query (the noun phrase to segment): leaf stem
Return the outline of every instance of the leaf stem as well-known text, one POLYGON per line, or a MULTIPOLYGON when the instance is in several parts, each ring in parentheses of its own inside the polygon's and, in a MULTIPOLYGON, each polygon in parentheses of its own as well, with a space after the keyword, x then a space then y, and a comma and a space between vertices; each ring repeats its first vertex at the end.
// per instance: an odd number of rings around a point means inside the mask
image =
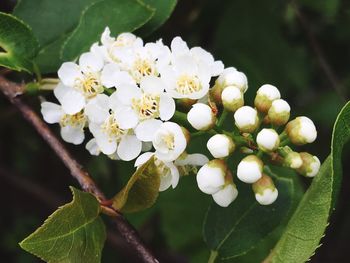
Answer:
POLYGON ((214 263, 218 255, 218 252, 216 251, 211 250, 210 255, 208 261, 208 263, 214 263))

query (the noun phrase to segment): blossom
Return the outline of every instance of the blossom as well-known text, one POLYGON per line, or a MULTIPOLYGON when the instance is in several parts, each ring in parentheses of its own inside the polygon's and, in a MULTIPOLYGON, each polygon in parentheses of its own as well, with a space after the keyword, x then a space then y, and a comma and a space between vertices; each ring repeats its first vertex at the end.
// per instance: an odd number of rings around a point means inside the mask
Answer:
POLYGON ((287 134, 292 143, 298 145, 302 145, 307 143, 311 143, 316 140, 317 134, 316 128, 315 126, 311 119, 308 118, 304 116, 300 117, 298 117, 291 121, 286 125, 285 131, 287 134))
POLYGON ((272 104, 273 100, 280 99, 281 96, 279 91, 275 86, 268 84, 264 84, 266 85, 263 85, 258 89, 257 94, 254 101, 254 104, 258 111, 265 113, 267 113, 272 104))
POLYGON ((76 114, 82 110, 88 101, 104 91, 103 84, 101 81, 101 71, 104 65, 102 58, 94 53, 89 52, 81 55, 79 59, 79 64, 72 62, 67 62, 63 63, 58 71, 58 75, 61 81, 55 89, 54 92, 64 111, 68 114, 76 114))
POLYGON ((291 109, 289 105, 285 100, 281 99, 277 99, 273 101, 269 110, 268 111, 268 118, 269 122, 275 125, 279 125, 278 126, 286 124, 288 122, 290 115, 290 111, 291 109))
POLYGON ((187 145, 187 141, 182 129, 179 125, 173 122, 163 122, 160 126, 156 132, 153 139, 153 145, 155 149, 155 156, 159 159, 163 161, 168 162, 176 160, 185 150, 187 145))
POLYGON ((262 176, 263 167, 263 163, 257 156, 253 155, 249 155, 241 160, 242 161, 238 164, 237 171, 237 176, 242 182, 249 183, 253 183, 260 179, 262 176))
POLYGON ((257 182, 256 182, 252 185, 253 191, 254 191, 256 200, 262 205, 269 205, 273 203, 274 203, 278 196, 278 191, 270 177, 264 174, 263 175, 257 182))
POLYGON ((257 128, 259 124, 259 121, 257 111, 253 108, 249 106, 243 106, 236 111, 234 115, 235 123, 241 132, 245 132, 249 133, 254 132, 257 128))
POLYGON ((221 189, 217 192, 213 194, 212 195, 213 199, 215 202, 217 204, 222 207, 226 207, 230 205, 237 197, 238 195, 238 191, 236 187, 233 183, 228 183, 230 184, 227 184, 221 189))
POLYGON ((221 94, 221 98, 222 102, 223 105, 226 110, 234 112, 238 109, 244 105, 244 100, 242 91, 237 87, 235 86, 229 86, 225 88, 224 88, 221 94))
POLYGON ((162 123, 162 121, 167 121, 174 115, 175 109, 175 103, 173 98, 171 97, 164 91, 165 85, 161 79, 153 76, 143 77, 139 88, 135 85, 127 85, 119 89, 111 95, 111 100, 114 101, 112 108, 118 113, 117 117, 121 128, 126 129, 134 128, 136 136, 143 141, 152 141, 153 137, 155 133, 162 123))
POLYGON ((207 147, 210 152, 213 156, 215 158, 223 158, 228 156, 234 151, 235 147, 235 145, 233 141, 229 136, 222 134, 216 134, 209 139, 207 143, 207 147))
POLYGON ((222 188, 225 184, 225 178, 227 170, 227 166, 226 165, 223 161, 218 159, 215 159, 210 161, 199 169, 196 178, 199 189, 203 192, 207 194, 214 194, 221 190, 222 188))
POLYGON ((302 164, 297 170, 298 173, 307 177, 312 177, 316 176, 319 171, 320 167, 321 166, 320 161, 317 157, 318 156, 314 156, 306 152, 302 152, 301 151, 300 156, 302 160, 302 164))
POLYGON ((54 103, 48 102, 43 102, 41 105, 41 112, 45 121, 50 124, 59 123, 61 127, 61 137, 67 142, 77 145, 82 143, 85 137, 84 133, 84 129, 87 123, 87 119, 83 111, 73 114, 66 114, 63 110, 62 106, 54 103))
POLYGON ((89 119, 89 129, 96 139, 96 143, 100 149, 104 154, 109 155, 116 153, 123 160, 131 160, 137 157, 141 153, 142 143, 137 138, 133 131, 128 129, 122 129, 118 121, 118 114, 109 106, 114 102, 107 95, 101 94, 88 103, 86 107, 86 113, 89 119))
POLYGON ((256 140, 258 145, 260 149, 267 152, 276 150, 278 148, 280 141, 278 133, 273 129, 269 129, 265 128, 258 133, 256 140))

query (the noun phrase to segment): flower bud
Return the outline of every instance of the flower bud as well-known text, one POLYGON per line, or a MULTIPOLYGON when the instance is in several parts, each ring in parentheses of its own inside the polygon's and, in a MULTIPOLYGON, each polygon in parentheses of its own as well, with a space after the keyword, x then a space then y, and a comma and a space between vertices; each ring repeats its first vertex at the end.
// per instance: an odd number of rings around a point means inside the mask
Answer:
POLYGON ((270 123, 280 126, 285 124, 288 122, 290 115, 290 108, 289 104, 286 101, 281 99, 278 99, 273 101, 271 106, 269 110, 268 111, 268 116, 270 123))
POLYGON ((255 109, 249 106, 243 106, 236 111, 234 115, 235 123, 241 132, 250 133, 254 132, 258 127, 259 125, 259 120, 257 112, 255 109))
POLYGON ((280 93, 278 89, 276 87, 269 84, 265 84, 258 89, 257 94, 254 101, 254 104, 258 111, 265 113, 267 113, 271 106, 273 101, 277 99, 280 99, 280 93))
POLYGON ((242 182, 249 183, 253 183, 260 179, 261 178, 264 164, 263 163, 257 156, 253 155, 249 155, 242 159, 237 168, 237 176, 242 182))
POLYGON ((248 83, 246 75, 232 67, 231 67, 224 69, 223 73, 220 75, 216 81, 216 84, 224 88, 228 86, 234 86, 238 88, 244 93, 245 93, 248 88, 248 83))
POLYGON ((285 130, 289 138, 292 143, 297 145, 301 145, 315 141, 317 134, 316 128, 313 122, 309 118, 302 116, 303 117, 298 117, 291 121, 287 124, 285 130))
POLYGON ((238 194, 238 191, 234 183, 228 183, 220 190, 214 194, 212 196, 215 202, 216 203, 220 206, 222 207, 226 207, 230 205, 236 198, 238 194))
POLYGON ((298 173, 307 177, 312 177, 316 176, 320 168, 320 162, 318 158, 306 152, 301 152, 300 155, 302 160, 302 164, 297 170, 298 173))
POLYGON ((258 133, 256 140, 259 147, 262 151, 268 152, 276 150, 278 148, 280 141, 278 133, 273 129, 269 129, 265 128, 258 133))
POLYGON ((234 151, 235 147, 235 145, 233 141, 229 136, 222 134, 216 134, 209 139, 207 143, 207 147, 210 152, 213 156, 215 158, 223 158, 228 156, 234 151))
POLYGON ((236 110, 244 105, 244 100, 242 91, 237 87, 235 86, 229 86, 225 88, 224 89, 221 95, 222 103, 225 109, 232 112, 236 111, 236 110))
POLYGON ((227 170, 227 166, 223 160, 215 159, 210 161, 199 169, 196 178, 199 189, 203 192, 207 194, 214 194, 220 190, 225 184, 225 178, 227 170))
POLYGON ((291 169, 296 169, 301 167, 303 163, 303 161, 300 154, 296 152, 290 151, 286 156, 284 160, 284 164, 288 167, 293 168, 291 169))
POLYGON ((196 129, 199 130, 208 130, 212 128, 215 124, 216 120, 216 117, 212 110, 208 105, 201 103, 197 103, 192 106, 192 107, 190 111, 188 112, 187 117, 188 122, 196 129))
POLYGON ((261 178, 256 182, 252 185, 253 191, 254 191, 256 200, 262 205, 269 205, 273 203, 277 199, 278 195, 278 191, 275 186, 271 178, 267 175, 263 174, 261 178))

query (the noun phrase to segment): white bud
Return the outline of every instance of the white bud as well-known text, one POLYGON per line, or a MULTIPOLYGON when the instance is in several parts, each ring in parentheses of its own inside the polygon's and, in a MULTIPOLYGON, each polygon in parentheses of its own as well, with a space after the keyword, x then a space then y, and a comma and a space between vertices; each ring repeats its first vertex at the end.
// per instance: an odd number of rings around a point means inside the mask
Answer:
POLYGON ((225 179, 227 168, 226 164, 221 160, 215 159, 210 161, 199 169, 196 178, 199 189, 203 192, 207 194, 214 194, 220 190, 225 184, 225 179))
POLYGON ((269 121, 273 124, 278 126, 286 124, 288 122, 290 115, 290 111, 291 109, 289 105, 285 100, 281 99, 278 99, 273 101, 271 106, 268 112, 269 121))
POLYGON ((249 106, 243 106, 236 111, 234 115, 235 123, 241 132, 245 132, 249 133, 253 132, 258 128, 259 122, 257 111, 253 108, 249 106))
POLYGON ((262 176, 263 167, 263 163, 257 156, 253 155, 249 155, 242 159, 237 168, 237 176, 242 182, 249 183, 253 183, 260 179, 262 176))
POLYGON ((223 88, 227 87, 228 86, 234 86, 238 88, 244 93, 245 93, 248 88, 248 81, 246 75, 232 67, 231 67, 224 69, 223 73, 219 76, 216 82, 216 84, 217 84, 223 88))
POLYGON ((303 116, 302 117, 298 117, 287 124, 285 130, 288 136, 292 143, 298 145, 302 145, 307 143, 311 143, 316 140, 317 134, 316 128, 315 126, 311 119, 303 116))
POLYGON ((192 106, 192 107, 190 111, 188 112, 187 117, 188 122, 192 125, 192 127, 198 130, 207 130, 212 128, 216 121, 216 119, 215 115, 212 110, 208 105, 201 103, 197 103, 192 106))
POLYGON ((269 84, 265 84, 258 89, 256 97, 254 101, 255 106, 260 112, 267 113, 271 106, 273 101, 277 99, 280 99, 280 95, 281 96, 279 91, 276 87, 269 84))
POLYGON ((271 178, 263 173, 263 177, 252 185, 253 191, 254 191, 256 200, 262 205, 269 205, 273 203, 277 199, 278 195, 278 191, 275 186, 271 178))
POLYGON ((317 157, 305 152, 301 152, 300 155, 303 162, 301 166, 297 169, 297 172, 307 177, 312 177, 316 176, 319 171, 321 164, 318 158, 317 157))
POLYGON ((244 105, 244 100, 242 91, 237 87, 235 86, 227 86, 222 92, 221 97, 222 103, 225 109, 233 112, 244 105))
POLYGON ((289 152, 284 160, 284 164, 293 169, 296 169, 301 167, 303 163, 302 159, 299 153, 291 151, 292 152, 289 152))
POLYGON ((229 136, 222 134, 216 134, 209 139, 207 143, 207 147, 210 152, 213 156, 215 158, 223 158, 228 156, 234 151, 235 147, 235 145, 233 141, 229 136))
POLYGON ((238 191, 235 185, 231 183, 230 183, 226 185, 220 190, 214 194, 212 196, 215 202, 216 203, 220 206, 222 207, 226 207, 230 205, 236 198, 238 194, 238 191))
POLYGON ((280 141, 278 133, 273 129, 269 129, 265 128, 258 133, 256 140, 259 147, 262 151, 266 151, 267 152, 276 150, 278 148, 280 141))

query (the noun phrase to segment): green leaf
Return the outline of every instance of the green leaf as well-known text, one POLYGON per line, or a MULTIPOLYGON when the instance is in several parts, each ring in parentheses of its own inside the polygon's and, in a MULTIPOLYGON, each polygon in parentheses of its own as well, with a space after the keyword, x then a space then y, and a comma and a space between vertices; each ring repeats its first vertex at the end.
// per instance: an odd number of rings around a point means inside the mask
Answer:
POLYGON ((159 193, 160 179, 160 175, 158 170, 155 164, 154 157, 149 160, 138 169, 136 171, 131 177, 127 184, 113 199, 113 208, 119 211, 127 213, 135 212, 143 210, 152 206, 155 202, 157 198, 159 193))
POLYGON ((23 22, 17 18, 9 14, 1 13, 0 11, 0 65, 11 69, 19 71, 24 70, 30 72, 33 70, 33 64, 31 60, 36 55, 38 48, 38 43, 28 25, 23 22))
POLYGON ((252 249, 261 241, 265 238, 280 225, 283 221, 287 219, 290 211, 293 206, 293 198, 297 193, 293 178, 294 173, 284 169, 282 175, 280 170, 278 175, 270 171, 269 174, 273 176, 276 186, 279 191, 279 195, 277 200, 274 204, 267 206, 263 206, 258 204, 250 187, 245 185, 239 185, 238 188, 240 192, 237 199, 228 208, 222 208, 213 203, 209 209, 204 224, 204 237, 209 247, 214 253, 218 253, 218 257, 222 259, 227 259, 243 255, 252 249))
POLYGON ((28 24, 32 29, 40 44, 40 51, 36 60, 36 62, 42 73, 46 73, 55 72, 63 61, 60 58, 60 50, 70 33, 75 29, 79 22, 82 11, 92 4, 100 0, 62 0, 58 1, 46 0, 20 0, 15 8, 13 13, 28 24))
POLYGON ((136 35, 137 34, 144 36, 148 35, 154 31, 159 27, 169 18, 175 7, 177 3, 177 0, 142 0, 145 4, 149 6, 155 10, 155 14, 153 16, 143 27, 136 31, 136 35))
POLYGON ((281 238, 266 261, 276 263, 281 262, 285 263, 292 262, 305 262, 312 256, 319 245, 328 224, 329 217, 334 207, 335 201, 338 193, 342 175, 341 158, 343 146, 349 141, 350 135, 350 102, 348 102, 338 116, 333 129, 331 148, 331 153, 322 166, 318 175, 314 178, 312 183, 299 205, 296 211, 287 226, 286 230, 281 238))
POLYGON ((92 263, 101 261, 101 253, 106 237, 105 227, 103 221, 99 216, 100 212, 100 205, 96 198, 91 194, 83 192, 71 187, 73 198, 72 202, 61 207, 50 216, 40 228, 21 242, 20 246, 25 250, 48 262, 87 262, 92 263))
POLYGON ((99 40, 99 38, 106 26, 109 26, 113 35, 116 35, 123 32, 131 32, 139 28, 152 18, 154 11, 139 0, 105 0, 96 3, 87 8, 83 13, 78 26, 70 36, 62 48, 61 58, 65 60, 73 60, 81 53, 88 50, 93 43, 99 40))

